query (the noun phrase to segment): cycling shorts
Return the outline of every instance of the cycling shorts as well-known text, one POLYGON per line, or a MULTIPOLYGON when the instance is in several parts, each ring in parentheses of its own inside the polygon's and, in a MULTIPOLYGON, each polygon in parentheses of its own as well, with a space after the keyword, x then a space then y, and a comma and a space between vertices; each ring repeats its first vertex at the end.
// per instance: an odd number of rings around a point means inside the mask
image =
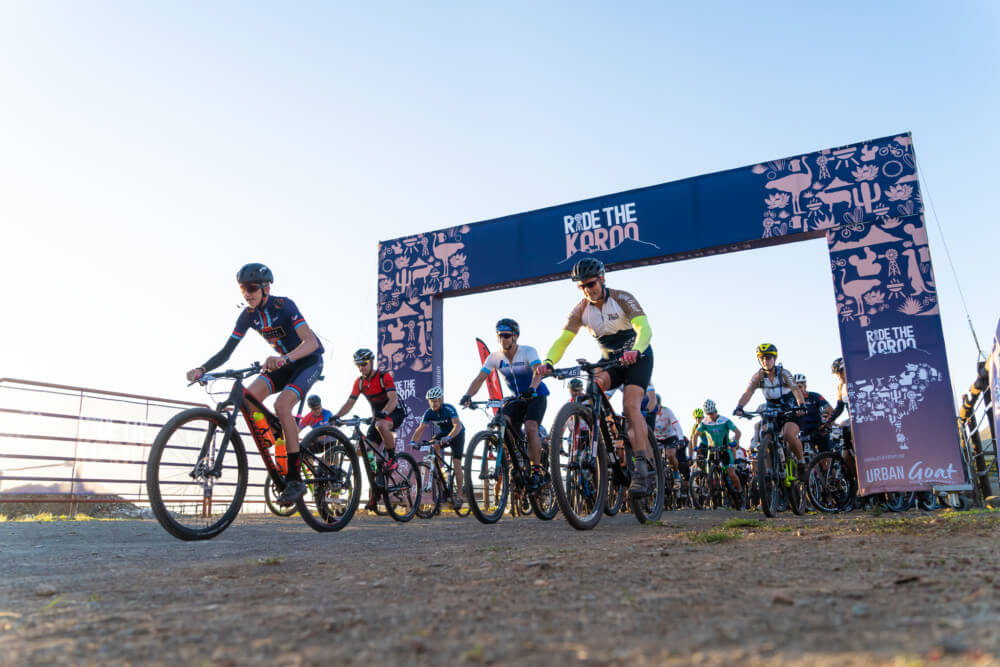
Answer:
POLYGON ((726 469, 727 469, 735 465, 735 458, 729 447, 719 447, 714 450, 718 452, 720 464, 726 469))
POLYGON ((611 380, 608 390, 624 385, 633 385, 640 386, 644 393, 649 386, 653 369, 653 352, 652 347, 648 347, 646 351, 640 355, 637 361, 630 366, 617 366, 607 370, 611 380))
POLYGON ((318 354, 313 354, 285 365, 273 371, 265 371, 259 377, 267 383, 271 394, 287 389, 295 392, 299 399, 306 395, 311 386, 318 380, 323 368, 322 356, 318 354))
POLYGON ((527 401, 518 399, 512 400, 507 402, 502 409, 504 415, 509 417, 515 428, 520 428, 524 421, 534 421, 540 424, 544 416, 547 404, 547 398, 544 396, 536 396, 527 401))
MULTIPOLYGON (((452 456, 454 460, 461 460, 464 454, 465 436, 465 432, 464 430, 451 439, 450 442, 443 446, 443 450, 450 450, 452 456)), ((447 435, 447 432, 443 432, 441 435, 447 435)))
MULTIPOLYGON (((388 414, 387 418, 392 420, 391 431, 395 432, 403 422, 406 416, 406 411, 402 406, 398 406, 395 410, 388 414)), ((378 443, 382 442, 381 436, 378 432, 374 421, 367 431, 367 437, 373 442, 378 443)))
POLYGON ((676 436, 670 436, 663 439, 658 439, 657 442, 666 448, 676 448, 680 446, 680 439, 676 436))

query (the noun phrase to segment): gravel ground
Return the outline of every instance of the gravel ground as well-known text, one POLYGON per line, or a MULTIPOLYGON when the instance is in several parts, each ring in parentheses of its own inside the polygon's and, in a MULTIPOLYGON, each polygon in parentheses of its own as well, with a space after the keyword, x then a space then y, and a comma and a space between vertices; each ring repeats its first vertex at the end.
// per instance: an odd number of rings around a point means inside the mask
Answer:
POLYGON ((605 518, 593 532, 575 532, 563 520, 505 519, 492 527, 450 516, 398 525, 388 518, 360 515, 340 533, 316 534, 296 518, 243 518, 214 540, 189 544, 171 538, 154 520, 0 522, 0 663, 14 665, 55 664, 331 664, 335 663, 560 665, 565 663, 604 664, 938 664, 1000 665, 1000 582, 995 571, 1000 544, 1000 512, 786 517, 764 521, 760 514, 690 510, 666 513, 660 525, 640 526, 631 515, 605 518), (761 525, 732 526, 734 518, 761 525))

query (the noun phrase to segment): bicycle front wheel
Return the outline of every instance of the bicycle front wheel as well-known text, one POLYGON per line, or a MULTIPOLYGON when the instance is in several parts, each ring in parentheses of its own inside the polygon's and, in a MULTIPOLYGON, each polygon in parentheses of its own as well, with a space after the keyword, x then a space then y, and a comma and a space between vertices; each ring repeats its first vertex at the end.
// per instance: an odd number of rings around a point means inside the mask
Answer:
POLYGON ((785 475, 780 462, 773 436, 769 431, 761 435, 757 459, 757 477, 758 491, 762 510, 767 517, 772 518, 777 514, 781 490, 779 476, 785 475))
POLYGON ((192 408, 173 417, 162 427, 151 448, 146 471, 147 492, 154 515, 167 532, 182 540, 203 540, 215 537, 231 524, 241 507, 248 483, 248 466, 246 453, 238 434, 235 430, 222 451, 228 417, 208 408, 192 408))
POLYGON ((506 453, 494 432, 490 431, 481 431, 475 435, 469 445, 464 464, 465 482, 468 493, 467 499, 476 518, 483 523, 489 524, 496 523, 501 517, 506 506, 509 492, 509 471, 506 461, 506 453))
POLYGON ((847 473, 845 464, 840 455, 834 452, 825 452, 820 454, 810 463, 807 475, 806 488, 810 501, 820 512, 833 513, 845 511, 856 495, 856 485, 852 477, 847 473))
POLYGON ((307 489, 306 495, 295 504, 300 515, 309 526, 318 532, 331 532, 340 530, 348 524, 355 514, 360 498, 360 469, 356 452, 349 439, 338 429, 331 427, 320 427, 312 430, 301 444, 302 477, 307 489))
POLYGON ((396 469, 385 474, 386 487, 383 495, 387 509, 392 518, 400 522, 407 522, 414 516, 418 507, 420 492, 420 475, 419 468, 413 457, 405 453, 398 453, 396 457, 396 469))
POLYGON ((591 410, 582 404, 574 402, 565 404, 558 414, 552 429, 549 467, 558 505, 569 523, 578 530, 589 530, 596 526, 604 512, 609 483, 607 451, 600 433, 596 439, 592 439, 596 427, 591 410))

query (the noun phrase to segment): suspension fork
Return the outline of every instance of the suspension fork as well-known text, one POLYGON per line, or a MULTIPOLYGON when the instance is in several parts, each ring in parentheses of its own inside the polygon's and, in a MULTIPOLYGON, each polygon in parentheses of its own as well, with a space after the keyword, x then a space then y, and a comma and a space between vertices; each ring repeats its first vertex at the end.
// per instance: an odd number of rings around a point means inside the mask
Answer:
MULTIPOLYGON (((228 416, 222 441, 215 457, 215 461, 209 473, 212 477, 221 478, 223 462, 235 429, 236 415, 243 411, 243 388, 241 382, 236 382, 231 390, 229 398, 217 405, 217 412, 224 413, 226 405, 231 405, 232 409, 228 416)), ((209 454, 209 449, 215 434, 216 425, 211 423, 203 442, 195 468, 190 474, 193 479, 200 469, 204 469, 203 462, 207 461, 209 454)))

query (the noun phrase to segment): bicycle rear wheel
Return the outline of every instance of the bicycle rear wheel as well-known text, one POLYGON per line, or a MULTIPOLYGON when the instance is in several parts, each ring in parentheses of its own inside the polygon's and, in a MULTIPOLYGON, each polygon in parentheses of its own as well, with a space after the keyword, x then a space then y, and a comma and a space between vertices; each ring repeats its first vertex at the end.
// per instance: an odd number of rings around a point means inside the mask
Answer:
POLYGON ((604 509, 604 513, 609 516, 615 516, 620 512, 624 504, 627 494, 627 484, 622 483, 617 479, 618 475, 609 467, 608 491, 604 509))
POLYGON ((215 537, 231 524, 242 505, 248 483, 248 466, 246 452, 235 428, 225 450, 224 458, 219 459, 227 421, 226 416, 208 408, 193 408, 184 411, 170 419, 156 436, 149 455, 146 474, 147 492, 154 515, 167 532, 182 540, 203 540, 215 537), (202 450, 206 456, 200 458, 202 450))
POLYGON ((757 459, 758 465, 757 473, 758 493, 760 497, 761 507, 765 515, 770 518, 776 517, 781 491, 779 476, 784 474, 776 448, 772 433, 766 432, 761 435, 757 459))
POLYGON ((385 474, 386 485, 383 497, 389 513, 395 521, 406 522, 413 518, 417 510, 420 491, 420 475, 418 466, 413 457, 405 453, 396 454, 396 470, 385 474))
POLYGON ((905 512, 913 506, 916 496, 916 492, 886 492, 886 507, 893 512, 905 512))
POLYGON ((360 499, 361 475, 356 452, 348 438, 335 427, 320 427, 312 430, 301 443, 300 452, 303 470, 302 477, 307 489, 306 495, 295 504, 299 514, 308 525, 318 532, 330 532, 339 530, 348 524, 355 514, 360 499))
POLYGON ((421 472, 429 477, 429 479, 422 476, 422 486, 423 490, 421 494, 416 513, 419 518, 428 519, 432 518, 438 511, 441 505, 443 492, 441 483, 433 469, 426 466, 421 466, 421 472))
MULTIPOLYGON (((664 505, 664 483, 663 466, 659 448, 650 430, 647 429, 648 442, 653 455, 653 461, 651 461, 655 482, 654 492, 646 496, 630 498, 630 505, 637 520, 641 523, 645 523, 658 520, 662 514, 664 505)), ((632 456, 628 456, 630 465, 634 465, 632 456)))
POLYGON ((454 471, 448 474, 448 490, 451 506, 456 515, 462 517, 467 516, 471 511, 471 503, 467 498, 463 500, 459 493, 463 493, 470 496, 467 484, 461 491, 456 485, 454 471))
POLYGON ((538 490, 528 494, 530 505, 532 510, 539 519, 548 521, 555 517, 559 509, 554 487, 550 475, 538 490))
POLYGON ((549 467, 558 505, 568 522, 577 530, 589 530, 596 526, 604 512, 608 486, 608 463, 606 447, 601 434, 592 442, 595 426, 592 412, 586 406, 575 402, 565 404, 558 414, 552 429, 549 467))
POLYGON ((509 492, 509 469, 506 463, 506 455, 495 433, 491 431, 481 431, 474 436, 465 455, 464 467, 466 488, 468 492, 468 500, 473 514, 483 523, 489 524, 496 523, 501 517, 506 506, 509 492))
POLYGON ((281 492, 273 479, 268 475, 264 485, 264 491, 265 505, 271 513, 277 516, 285 517, 290 516, 296 513, 297 509, 295 505, 291 505, 287 507, 279 505, 274 501, 281 492))

